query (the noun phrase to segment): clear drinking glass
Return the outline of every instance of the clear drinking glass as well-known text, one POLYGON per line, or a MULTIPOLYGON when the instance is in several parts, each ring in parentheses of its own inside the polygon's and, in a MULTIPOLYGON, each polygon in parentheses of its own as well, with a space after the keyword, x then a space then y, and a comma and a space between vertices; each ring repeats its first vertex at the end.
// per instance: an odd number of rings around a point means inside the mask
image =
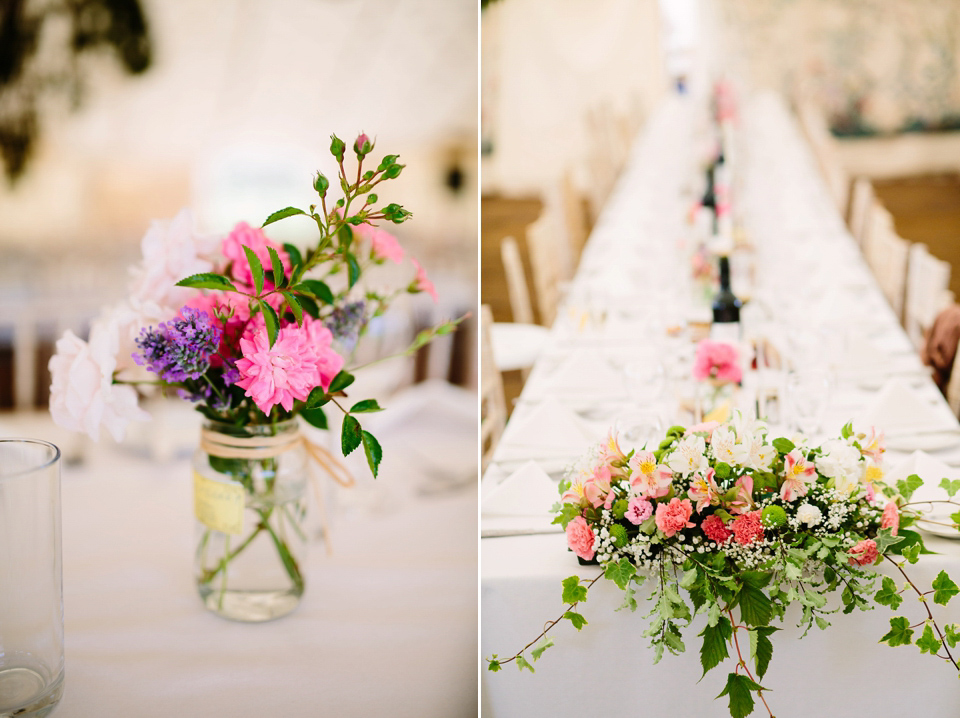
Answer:
POLYGON ((45 441, 26 439, 1 439, 0 444, 0 717, 37 718, 48 715, 57 705, 62 695, 64 674, 60 478, 60 450, 45 441))
POLYGON ((795 429, 809 436, 813 436, 820 433, 833 384, 832 377, 827 369, 811 369, 794 372, 788 375, 786 381, 786 389, 790 418, 795 429))

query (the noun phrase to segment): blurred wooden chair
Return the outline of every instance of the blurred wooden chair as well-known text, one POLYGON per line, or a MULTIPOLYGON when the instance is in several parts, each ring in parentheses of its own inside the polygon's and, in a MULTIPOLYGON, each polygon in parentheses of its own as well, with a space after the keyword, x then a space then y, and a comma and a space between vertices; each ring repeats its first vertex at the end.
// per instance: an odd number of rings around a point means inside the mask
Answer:
POLYGON ((541 324, 547 327, 552 325, 556 317, 561 295, 560 283, 562 278, 560 259, 562 255, 564 238, 557 217, 547 204, 541 216, 527 227, 527 247, 529 253, 537 305, 541 324))
POLYGON ((883 260, 881 247, 883 238, 895 233, 893 218, 890 213, 878 200, 874 199, 870 206, 863 235, 862 250, 867 263, 879 281, 879 266, 883 260))
POLYGON ((859 245, 863 245, 874 197, 873 185, 867 178, 859 177, 854 181, 851 194, 848 226, 852 235, 859 245))
POLYGON ((876 276, 882 292, 891 306, 899 321, 903 321, 904 302, 906 287, 909 247, 910 243, 893 232, 885 233, 876 236, 874 248, 877 254, 876 276))
POLYGON ((505 237, 501 243, 501 255, 506 278, 513 322, 494 322, 491 328, 491 338, 495 363, 499 371, 521 370, 524 379, 545 346, 549 333, 548 329, 534 323, 534 315, 518 244, 513 237, 505 237))
POLYGON ((952 304, 954 300, 953 294, 949 290, 951 274, 951 264, 933 256, 925 244, 915 243, 910 246, 907 273, 904 313, 904 326, 913 344, 919 349, 923 346, 926 332, 930 329, 940 311, 952 304))
POLYGON ((506 423, 506 404, 501 374, 496 366, 493 353, 491 330, 493 323, 492 313, 488 305, 481 305, 481 362, 480 429, 481 471, 485 471, 493 455, 506 423))
POLYGON ((571 173, 568 169, 562 176, 559 191, 568 238, 569 248, 573 266, 577 267, 584 247, 589 236, 589 224, 582 196, 576 187, 571 173))

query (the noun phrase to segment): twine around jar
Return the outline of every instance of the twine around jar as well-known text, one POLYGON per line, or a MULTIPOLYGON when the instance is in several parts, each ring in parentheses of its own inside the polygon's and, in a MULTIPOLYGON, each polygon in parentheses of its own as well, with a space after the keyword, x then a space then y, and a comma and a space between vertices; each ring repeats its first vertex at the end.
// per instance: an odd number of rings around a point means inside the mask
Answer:
MULTIPOLYGON (((345 488, 353 487, 356 481, 350 470, 327 449, 309 440, 299 432, 291 436, 285 435, 237 437, 203 428, 201 432, 200 448, 208 454, 224 458, 249 459, 266 459, 302 446, 313 460, 324 469, 335 482, 345 488)), ((324 526, 325 543, 327 554, 332 555, 331 525, 328 519, 321 484, 315 473, 310 470, 309 474, 324 526)))

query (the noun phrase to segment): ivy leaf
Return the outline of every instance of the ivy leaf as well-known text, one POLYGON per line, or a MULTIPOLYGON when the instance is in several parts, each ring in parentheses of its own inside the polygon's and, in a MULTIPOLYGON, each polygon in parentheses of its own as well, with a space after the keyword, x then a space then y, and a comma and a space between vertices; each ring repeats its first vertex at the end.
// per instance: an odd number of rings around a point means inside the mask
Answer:
POLYGON ((533 666, 526 660, 522 654, 517 656, 516 662, 517 662, 518 669, 522 671, 524 668, 528 669, 531 673, 535 673, 533 666))
POLYGON ((903 542, 907 539, 902 536, 892 536, 892 529, 887 528, 878 530, 875 540, 878 553, 883 554, 891 547, 903 542))
POLYGON ((703 637, 703 641, 700 651, 700 660, 703 671, 703 675, 729 657, 727 644, 732 635, 732 628, 729 620, 721 615, 715 626, 706 625, 699 635, 703 637))
POLYGON ((176 286, 201 289, 238 291, 236 287, 227 277, 214 273, 201 273, 188 276, 176 283, 176 286))
POLYGON ((729 696, 728 706, 731 718, 744 718, 752 712, 754 707, 754 700, 750 691, 766 690, 745 676, 730 672, 724 691, 716 697, 719 698, 725 695, 729 696))
POLYGON ((898 491, 903 497, 905 499, 909 501, 916 489, 923 485, 923 480, 916 474, 912 474, 905 479, 897 481, 896 486, 898 491))
POLYGON ((548 648, 555 645, 553 641, 548 636, 544 636, 543 640, 535 647, 531 651, 534 662, 537 661, 548 648))
POLYGON ((568 611, 563 614, 563 618, 568 619, 577 630, 581 630, 583 626, 587 624, 587 620, 580 614, 572 611, 568 611))
POLYGON ((954 648, 960 640, 960 627, 956 624, 948 624, 944 626, 945 640, 950 647, 954 648))
POLYGON ((751 639, 752 647, 758 678, 762 679, 766 672, 772 658, 773 646, 769 636, 780 629, 770 626, 762 626, 751 632, 751 639))
POLYGON ((383 410, 375 399, 366 399, 358 402, 351 407, 350 413, 368 413, 381 411, 383 410))
POLYGON ((346 257, 348 268, 348 288, 352 288, 359 279, 361 271, 359 264, 356 258, 353 254, 348 252, 346 253, 346 257))
POLYGON ((317 428, 325 430, 329 429, 327 418, 324 411, 320 408, 314 408, 312 409, 305 409, 300 412, 300 416, 311 425, 317 428))
POLYGON ((258 296, 262 294, 264 285, 264 274, 262 265, 255 252, 245 245, 241 245, 245 255, 253 276, 256 295, 258 296))
POLYGON ((358 420, 349 414, 344 417, 341 435, 341 446, 343 456, 347 456, 361 444, 362 438, 362 431, 358 420))
POLYGON ((769 599, 762 590, 748 583, 744 583, 739 593, 739 604, 741 616, 744 622, 753 626, 766 626, 772 617, 773 607, 769 599))
POLYGON ((607 564, 604 574, 606 578, 614 581, 621 590, 625 589, 630 580, 636 573, 636 567, 630 562, 628 558, 624 557, 617 562, 607 564))
POLYGON ((945 605, 950 601, 952 597, 960 593, 960 588, 947 574, 943 569, 934 580, 932 584, 934 591, 934 603, 941 605, 945 605))
POLYGON ((791 451, 796 448, 794 443, 788 439, 784 438, 778 438, 773 440, 772 444, 777 451, 782 454, 787 454, 791 451))
POLYGON ((363 430, 361 434, 362 443, 367 461, 374 478, 378 476, 378 469, 382 459, 382 448, 374 436, 367 431, 363 430))
POLYGON ((570 576, 562 581, 563 590, 562 597, 563 604, 573 604, 586 601, 587 597, 587 587, 580 585, 580 576, 570 576))
POLYGON ((297 215, 306 214, 303 210, 290 206, 275 212, 269 215, 262 225, 264 227, 284 218, 297 215))
POLYGON ((329 394, 334 394, 341 391, 354 382, 355 377, 351 374, 342 370, 335 376, 330 385, 328 391, 329 394))
POLYGON ((488 670, 492 672, 497 672, 502 670, 501 664, 498 660, 494 659, 490 659, 488 662, 488 670))
POLYGON ((874 595, 874 601, 880 605, 884 605, 889 606, 892 610, 896 610, 902 602, 902 597, 897 591, 897 587, 892 578, 884 576, 881 589, 874 595))
POLYGON ((301 252, 295 245, 288 243, 283 243, 283 248, 286 252, 290 260, 294 274, 303 264, 303 260, 301 252))
POLYGON ((954 522, 954 524, 960 525, 960 511, 953 513, 950 515, 950 519, 954 522))
POLYGON ((276 342, 279 330, 279 318, 272 306, 261 300, 257 300, 263 314, 268 335, 269 345, 272 348, 276 342))
POLYGON ((271 261, 274 286, 279 288, 285 285, 287 280, 281 260, 276 250, 272 247, 268 246, 268 250, 271 261))
POLYGON ((921 543, 915 543, 902 549, 901 555, 908 560, 912 564, 917 564, 921 550, 921 543))
POLYGON ((281 293, 285 299, 288 306, 294 315, 298 326, 302 326, 303 322, 303 309, 295 297, 288 291, 283 291, 281 293))
POLYGON ((913 629, 909 628, 909 621, 904 617, 898 616, 890 619, 890 631, 881 638, 879 642, 884 642, 893 647, 901 645, 911 645, 913 638, 913 629))
POLYGON ((306 279, 294 286, 292 290, 299 293, 303 293, 313 297, 327 304, 333 304, 335 300, 332 292, 327 284, 319 280, 313 279, 306 279))
POLYGON ((935 637, 931 625, 927 623, 921 636, 916 642, 917 647, 921 649, 921 653, 928 653, 935 656, 941 648, 941 641, 935 637))
POLYGON ((947 478, 943 478, 938 486, 946 491, 949 497, 952 498, 960 491, 960 479, 955 480, 951 480, 947 478))

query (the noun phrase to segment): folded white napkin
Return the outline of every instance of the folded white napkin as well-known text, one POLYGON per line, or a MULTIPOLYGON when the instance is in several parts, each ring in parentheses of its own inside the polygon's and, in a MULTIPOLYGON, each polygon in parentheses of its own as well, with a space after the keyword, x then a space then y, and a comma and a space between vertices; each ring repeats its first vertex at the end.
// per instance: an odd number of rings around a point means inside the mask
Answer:
POLYGON ((592 392, 608 394, 622 393, 624 389, 623 375, 613 367, 602 354, 594 349, 578 349, 570 354, 562 363, 560 367, 543 381, 543 387, 554 391, 575 392, 592 392))
POLYGON ((592 442, 591 432, 570 409, 561 404, 556 398, 550 397, 541 402, 525 416, 518 420, 509 422, 495 454, 495 460, 499 462, 529 459, 575 457, 585 452, 590 446, 592 442))
POLYGON ((538 516, 547 514, 554 503, 560 499, 556 484, 534 461, 528 461, 490 491, 481 503, 481 514, 485 516, 490 515, 515 516, 538 516))
POLYGON ((899 379, 892 379, 885 383, 876 398, 857 420, 854 424, 861 429, 872 426, 883 430, 888 437, 906 436, 921 433, 958 431, 958 423, 941 406, 928 403, 904 381, 899 379))

